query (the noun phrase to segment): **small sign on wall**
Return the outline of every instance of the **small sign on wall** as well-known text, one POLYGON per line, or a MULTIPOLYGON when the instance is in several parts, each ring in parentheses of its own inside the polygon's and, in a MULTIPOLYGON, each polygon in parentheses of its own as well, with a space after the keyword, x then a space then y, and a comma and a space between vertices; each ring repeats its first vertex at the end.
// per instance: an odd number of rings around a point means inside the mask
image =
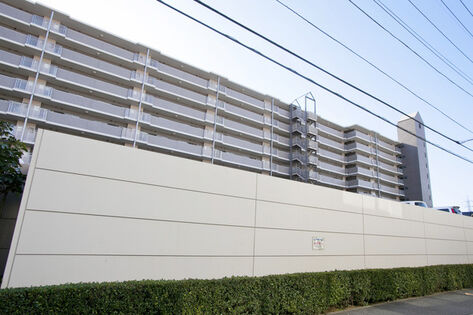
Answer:
POLYGON ((315 236, 313 237, 312 238, 312 249, 315 250, 323 250, 324 248, 324 238, 315 236))

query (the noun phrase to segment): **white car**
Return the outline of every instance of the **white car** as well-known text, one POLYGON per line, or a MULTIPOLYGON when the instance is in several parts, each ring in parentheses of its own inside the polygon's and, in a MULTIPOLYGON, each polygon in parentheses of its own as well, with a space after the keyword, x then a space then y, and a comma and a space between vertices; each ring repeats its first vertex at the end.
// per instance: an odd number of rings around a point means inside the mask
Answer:
POLYGON ((446 206, 444 207, 437 207, 433 208, 442 211, 456 214, 460 214, 461 215, 463 213, 459 210, 459 206, 446 206))
POLYGON ((423 201, 403 201, 400 203, 415 205, 415 206, 426 207, 426 208, 428 207, 426 203, 423 201))

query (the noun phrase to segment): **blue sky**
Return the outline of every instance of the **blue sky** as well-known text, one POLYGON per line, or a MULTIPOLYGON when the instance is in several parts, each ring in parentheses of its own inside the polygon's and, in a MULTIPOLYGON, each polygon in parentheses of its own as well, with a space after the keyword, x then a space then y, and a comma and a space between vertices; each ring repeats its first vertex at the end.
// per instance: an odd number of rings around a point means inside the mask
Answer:
MULTIPOLYGON (((393 139, 398 138, 396 129, 307 82, 168 9, 154 0, 80 0, 42 0, 41 3, 63 12, 78 20, 133 41, 153 47, 165 54, 205 70, 214 72, 236 82, 288 102, 310 90, 316 97, 318 114, 341 125, 360 124, 393 139)), ((205 2, 337 75, 409 113, 419 111, 425 123, 455 139, 462 140, 473 138, 473 134, 461 128, 404 90, 396 84, 295 16, 273 0, 255 0, 223 1, 210 0, 205 2)), ((317 25, 390 74, 462 124, 473 130, 473 98, 453 85, 371 21, 346 0, 308 1, 282 0, 317 25)), ((167 1, 174 6, 237 38, 319 82, 395 122, 401 118, 399 114, 366 97, 231 24, 190 0, 167 1)), ((473 199, 473 165, 459 159, 428 145, 429 162, 434 205, 458 205, 465 209, 467 196, 473 199)), ((473 63, 464 57, 425 20, 407 0, 381 0, 426 40, 469 76, 473 78, 473 63)), ((473 86, 458 75, 430 52, 385 13, 371 0, 352 0, 366 11, 464 89, 473 94, 473 86)), ((473 39, 458 23, 438 0, 411 0, 458 46, 473 60, 473 39)), ((469 30, 473 33, 473 18, 457 0, 444 0, 469 30)), ((428 139, 473 160, 473 153, 427 131, 428 139)), ((462 1, 473 11, 473 0, 462 1)), ((466 144, 473 149, 473 141, 466 144)))

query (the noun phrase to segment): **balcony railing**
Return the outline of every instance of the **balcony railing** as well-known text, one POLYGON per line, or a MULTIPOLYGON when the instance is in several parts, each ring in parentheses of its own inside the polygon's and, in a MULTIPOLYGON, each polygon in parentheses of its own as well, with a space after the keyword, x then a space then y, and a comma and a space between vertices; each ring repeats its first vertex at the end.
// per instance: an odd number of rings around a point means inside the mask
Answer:
MULTIPOLYGON (((26 38, 25 43, 26 45, 37 48, 38 49, 42 49, 44 44, 44 40, 37 37, 33 35, 29 34, 26 38)), ((53 41, 52 40, 48 40, 46 44, 45 50, 49 52, 57 55, 61 55, 62 51, 62 46, 57 44, 53 41)))
POLYGON ((254 159, 247 156, 240 155, 235 153, 218 150, 215 150, 214 154, 215 158, 223 161, 238 165, 243 166, 259 169, 262 169, 263 165, 262 160, 258 159, 254 159))
POLYGON ((317 123, 317 129, 321 130, 322 131, 331 135, 333 135, 342 138, 344 137, 343 132, 327 126, 323 125, 319 123, 318 125, 317 123))
POLYGON ((117 56, 120 58, 132 61, 134 58, 134 53, 127 50, 106 42, 80 32, 70 29, 68 29, 66 33, 66 38, 67 38, 83 45, 86 45, 93 48, 107 53, 113 55, 117 56))
POLYGON ((76 107, 89 109, 94 111, 112 115, 120 117, 124 117, 125 108, 94 99, 79 95, 67 92, 62 91, 54 88, 51 97, 52 100, 61 103, 76 107))
POLYGON ((88 67, 94 68, 114 75, 122 77, 127 79, 131 77, 132 71, 126 68, 104 61, 81 53, 71 49, 63 48, 61 56, 62 58, 70 61, 75 63, 79 63, 88 67))
POLYGON ((32 15, 22 10, 15 8, 4 3, 0 3, 0 14, 1 14, 10 18, 13 18, 21 21, 25 23, 29 23, 31 21, 31 17, 32 15))
MULTIPOLYGON (((49 24, 49 18, 36 15, 31 16, 31 23, 39 26, 43 28, 47 29, 49 24)), ((67 27, 58 22, 53 20, 51 23, 51 31, 57 33, 64 35, 65 35, 67 31, 67 27)))
MULTIPOLYGON (((38 69, 39 61, 25 56, 22 56, 19 64, 24 67, 35 71, 38 69)), ((57 66, 46 63, 42 62, 44 63, 41 63, 41 67, 40 72, 44 74, 48 74, 49 75, 54 76, 57 74, 58 68, 57 66)))
POLYGON ((260 108, 264 108, 264 101, 255 98, 237 91, 227 87, 226 90, 226 95, 227 95, 233 98, 244 102, 260 108))
MULTIPOLYGON (((193 144, 188 142, 166 137, 165 136, 155 135, 149 134, 145 132, 139 132, 137 140, 142 143, 148 144, 148 145, 169 150, 176 152, 180 152, 200 156, 202 155, 203 146, 201 145, 193 144)), ((129 136, 134 136, 134 134, 132 135, 129 136)))

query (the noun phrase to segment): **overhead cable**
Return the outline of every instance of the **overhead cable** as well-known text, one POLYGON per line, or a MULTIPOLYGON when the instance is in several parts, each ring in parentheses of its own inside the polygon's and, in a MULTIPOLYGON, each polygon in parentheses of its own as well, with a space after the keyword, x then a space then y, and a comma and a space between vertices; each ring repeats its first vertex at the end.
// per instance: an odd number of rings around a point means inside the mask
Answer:
POLYGON ((386 72, 355 51, 351 48, 313 23, 296 11, 290 7, 286 4, 279 0, 274 0, 297 16, 314 28, 319 31, 326 36, 346 49, 359 58, 396 83, 411 94, 420 100, 440 113, 445 117, 460 127, 469 132, 473 134, 473 130, 472 130, 458 122, 457 120, 451 117, 436 106, 418 94, 386 72))
POLYGON ((161 0, 155 0, 158 2, 191 20, 213 31, 235 43, 253 52, 263 58, 281 67, 326 91, 335 96, 374 116, 399 129, 439 149, 465 161, 473 165, 473 161, 447 149, 431 141, 419 136, 404 128, 395 124, 386 118, 351 100, 339 93, 321 84, 276 60, 266 55, 254 48, 221 31, 188 14, 177 8, 161 0))
POLYGON ((471 37, 473 38, 473 35, 469 30, 461 21, 455 14, 448 6, 443 0, 440 0, 443 5, 450 13, 463 28, 470 36, 471 37))
POLYGON ((445 78, 454 85, 468 95, 473 98, 473 94, 472 94, 459 85, 434 66, 408 45, 398 37, 396 36, 390 31, 361 8, 351 0, 348 0, 351 4, 371 20, 391 36, 401 43, 404 46, 413 53, 419 58, 423 61, 431 68, 436 72, 445 78))
MULTIPOLYGON (((196 2, 224 18, 244 29, 261 38, 284 51, 310 65, 350 87, 379 102, 393 110, 407 117, 412 118, 406 113, 394 106, 366 91, 345 80, 312 62, 288 49, 280 44, 277 43, 263 35, 246 26, 203 2, 199 0, 193 0, 196 2)), ((422 121, 413 118, 416 122, 420 124, 426 128, 451 141, 462 146, 473 153, 473 149, 462 145, 459 141, 452 138, 423 123, 422 121)))

